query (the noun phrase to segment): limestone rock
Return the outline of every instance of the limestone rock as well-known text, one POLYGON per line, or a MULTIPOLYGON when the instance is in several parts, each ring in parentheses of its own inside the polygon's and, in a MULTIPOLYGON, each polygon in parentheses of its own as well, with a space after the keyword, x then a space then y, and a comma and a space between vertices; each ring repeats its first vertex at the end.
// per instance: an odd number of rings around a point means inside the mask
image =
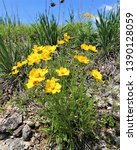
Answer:
POLYGON ((23 128, 22 131, 22 136, 25 141, 31 140, 30 139, 32 135, 32 131, 30 127, 26 124, 23 128))
POLYGON ((2 118, 0 118, 0 133, 4 133, 9 132, 16 129, 21 123, 22 125, 22 112, 16 107, 12 107, 8 109, 7 110, 2 118))

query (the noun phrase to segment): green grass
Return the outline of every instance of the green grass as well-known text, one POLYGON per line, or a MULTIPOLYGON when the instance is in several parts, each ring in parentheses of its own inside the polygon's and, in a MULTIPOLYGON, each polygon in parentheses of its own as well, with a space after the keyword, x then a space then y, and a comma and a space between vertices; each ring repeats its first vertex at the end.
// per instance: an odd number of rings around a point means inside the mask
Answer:
POLYGON ((38 44, 43 45, 47 44, 48 45, 55 45, 57 44, 58 32, 58 26, 54 16, 53 15, 50 21, 48 17, 48 16, 44 14, 40 14, 38 18, 38 22, 34 25, 33 24, 35 34, 37 39, 38 44))
POLYGON ((108 55, 109 57, 109 53, 112 57, 118 54, 120 49, 120 8, 117 8, 117 11, 112 10, 108 12, 104 9, 101 13, 101 11, 98 11, 98 14, 99 20, 96 19, 96 24, 99 38, 99 42, 101 46, 100 48, 102 49, 102 56, 108 55))

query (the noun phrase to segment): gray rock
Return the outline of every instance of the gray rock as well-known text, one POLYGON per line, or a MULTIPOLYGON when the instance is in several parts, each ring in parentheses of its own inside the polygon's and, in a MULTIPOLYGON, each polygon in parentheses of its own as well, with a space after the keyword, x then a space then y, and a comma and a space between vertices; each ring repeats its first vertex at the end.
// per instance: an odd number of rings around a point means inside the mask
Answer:
POLYGON ((102 100, 98 102, 98 107, 101 108, 106 108, 107 106, 106 102, 105 102, 102 100))
POLYGON ((116 137, 115 135, 114 140, 117 146, 120 146, 120 136, 116 137))
POLYGON ((34 143, 36 138, 33 136, 31 139, 31 143, 35 144, 34 143))
POLYGON ((31 140, 30 139, 32 135, 32 131, 30 127, 26 124, 23 128, 22 131, 22 136, 25 141, 31 140))
POLYGON ((7 133, 0 133, 0 140, 2 140, 8 137, 9 134, 7 133))
POLYGON ((18 137, 22 134, 22 130, 24 126, 24 124, 20 126, 15 130, 14 129, 13 136, 18 137))
POLYGON ((21 123, 22 125, 22 114, 20 110, 18 108, 14 107, 9 109, 8 109, 4 116, 2 117, 4 118, 0 118, 0 133, 10 132, 11 130, 15 130, 21 123))
POLYGON ((116 91, 118 91, 120 89, 120 85, 114 85, 113 89, 116 91))
POLYGON ((0 144, 0 150, 23 150, 25 145, 24 146, 23 139, 19 138, 14 138, 16 139, 8 139, 1 143, 3 144, 0 144))
POLYGON ((39 133, 35 133, 34 136, 38 139, 40 139, 41 135, 39 133))
POLYGON ((35 124, 35 126, 37 129, 40 125, 41 124, 37 121, 35 124))
POLYGON ((104 97, 109 97, 107 96, 111 95, 111 91, 107 91, 101 96, 104 97))
POLYGON ((29 150, 29 148, 31 145, 31 143, 29 142, 24 142, 24 146, 25 144, 24 150, 29 150))
POLYGON ((112 110, 112 107, 107 107, 107 110, 110 111, 112 110))
POLYGON ((107 145, 105 141, 103 140, 101 141, 99 146, 101 150, 107 150, 107 145))
POLYGON ((114 78, 114 82, 119 83, 120 83, 120 74, 116 75, 114 78))
POLYGON ((28 126, 33 127, 35 126, 35 123, 33 121, 29 120, 25 121, 25 122, 28 126))
POLYGON ((113 105, 113 101, 112 97, 108 97, 107 101, 108 105, 112 106, 113 105))
POLYGON ((120 121, 120 113, 114 113, 113 116, 115 120, 120 121))

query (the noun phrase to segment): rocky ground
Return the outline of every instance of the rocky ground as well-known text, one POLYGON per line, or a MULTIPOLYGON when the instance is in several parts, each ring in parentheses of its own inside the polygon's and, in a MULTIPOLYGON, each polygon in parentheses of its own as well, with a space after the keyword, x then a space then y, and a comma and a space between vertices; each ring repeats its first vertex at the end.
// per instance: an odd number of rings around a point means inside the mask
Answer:
MULTIPOLYGON (((47 136, 48 135, 43 134, 40 129, 41 129, 42 125, 37 114, 38 110, 40 109, 38 105, 37 105, 33 102, 32 102, 28 104, 26 110, 22 109, 13 103, 7 103, 0 111, 0 150, 45 150, 52 149, 47 147, 46 148, 47 136)), ((99 112, 101 116, 102 115, 106 114, 112 116, 116 124, 115 127, 113 127, 107 126, 101 129, 100 133, 99 142, 91 146, 90 141, 85 145, 85 150, 119 150, 120 144, 120 131, 119 127, 120 117, 120 100, 119 91, 120 85, 119 70, 119 64, 115 61, 113 60, 108 62, 108 61, 104 62, 104 64, 99 66, 99 68, 103 75, 105 81, 103 85, 96 91, 93 89, 88 88, 87 95, 92 98, 95 93, 98 104, 97 102, 98 108, 98 114, 99 112)))

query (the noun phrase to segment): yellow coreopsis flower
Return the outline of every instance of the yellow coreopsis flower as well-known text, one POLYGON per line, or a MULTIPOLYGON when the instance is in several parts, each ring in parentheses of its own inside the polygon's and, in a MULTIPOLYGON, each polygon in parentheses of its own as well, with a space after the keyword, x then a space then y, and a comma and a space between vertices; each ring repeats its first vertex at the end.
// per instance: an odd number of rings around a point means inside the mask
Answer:
POLYGON ((14 76, 15 75, 18 74, 19 70, 16 69, 11 72, 14 76))
POLYGON ((70 37, 67 32, 66 34, 65 32, 64 37, 64 41, 68 42, 70 38, 70 37))
POLYGON ((56 70, 56 71, 58 74, 58 76, 68 76, 70 72, 67 68, 59 67, 61 68, 56 70))
POLYGON ((42 46, 34 45, 32 49, 34 52, 35 53, 37 53, 43 50, 44 47, 42 46))
POLYGON ((96 69, 95 69, 91 71, 91 75, 95 78, 97 82, 101 82, 102 80, 102 74, 96 69))
POLYGON ((65 43, 65 41, 63 40, 58 40, 57 43, 59 45, 61 45, 65 43))
POLYGON ((41 81, 45 79, 45 74, 48 73, 48 69, 44 69, 38 68, 39 69, 33 68, 29 73, 29 78, 32 79, 32 78, 35 79, 35 80, 40 82, 41 81))
POLYGON ((52 45, 54 46, 49 45, 45 45, 47 46, 44 46, 43 51, 44 52, 48 53, 49 55, 55 52, 55 51, 57 47, 57 45, 52 45))
POLYGON ((28 83, 26 85, 28 89, 33 88, 31 87, 37 86, 41 83, 40 82, 35 80, 36 79, 30 78, 32 79, 28 79, 28 83))
POLYGON ((27 64, 28 62, 29 61, 25 60, 21 62, 22 64, 22 66, 27 64))
POLYGON ((88 12, 87 12, 83 15, 87 18, 90 18, 94 16, 90 13, 88 12))
POLYGON ((21 62, 17 62, 17 65, 13 66, 12 69, 14 71, 17 72, 18 67, 19 68, 27 64, 27 60, 25 60, 21 62), (15 71, 15 70, 16 70, 16 71, 15 71))
POLYGON ((24 65, 20 62, 17 62, 17 67, 22 67, 24 65))
POLYGON ((81 49, 85 50, 89 50, 89 46, 83 43, 82 45, 81 43, 81 49))
POLYGON ((45 74, 48 73, 48 69, 47 68, 45 69, 37 68, 39 69, 34 68, 29 72, 29 77, 27 85, 26 83, 27 87, 28 88, 32 88, 34 86, 39 85, 40 82, 44 80, 45 80, 45 74))
POLYGON ((53 93, 51 94, 59 93, 61 90, 61 85, 56 81, 59 79, 53 78, 50 80, 49 79, 47 80, 46 81, 45 87, 46 93, 53 93))
POLYGON ((89 45, 89 50, 91 50, 93 52, 97 52, 96 46, 89 45))
POLYGON ((28 65, 39 64, 41 60, 41 55, 37 53, 31 53, 28 57, 28 65))
POLYGON ((51 53, 54 53, 57 47, 57 45, 53 45, 52 47, 51 45, 51 53))
POLYGON ((75 55, 74 58, 78 60, 78 61, 82 63, 87 64, 89 63, 89 59, 85 56, 81 56, 75 55))
POLYGON ((49 53, 45 52, 44 52, 42 53, 41 54, 41 59, 47 61, 47 60, 51 60, 52 58, 49 53))
POLYGON ((17 70, 18 66, 14 66, 13 65, 12 70, 17 70))

